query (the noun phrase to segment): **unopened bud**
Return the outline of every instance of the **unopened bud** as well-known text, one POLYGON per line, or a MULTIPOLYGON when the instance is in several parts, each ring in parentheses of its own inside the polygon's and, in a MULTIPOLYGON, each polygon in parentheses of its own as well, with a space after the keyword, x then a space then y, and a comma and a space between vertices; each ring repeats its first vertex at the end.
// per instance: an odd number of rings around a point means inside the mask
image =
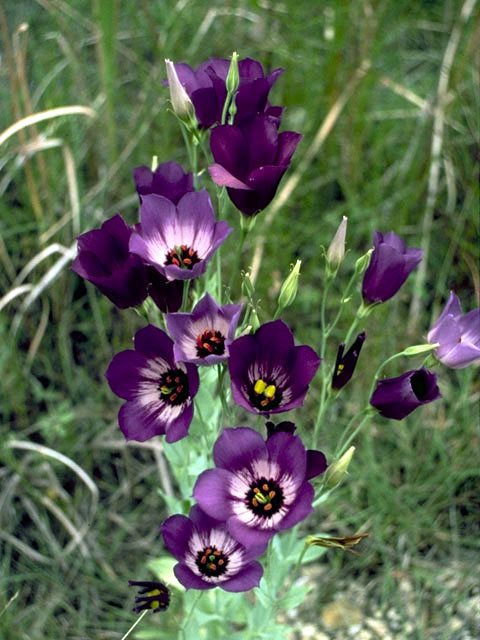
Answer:
POLYGON ((332 271, 336 271, 344 259, 345 251, 345 244, 347 225, 347 217, 343 216, 342 220, 330 245, 328 249, 326 258, 328 265, 332 271))
POLYGON ((351 446, 340 458, 329 466, 325 474, 325 487, 329 490, 337 486, 341 481, 346 473, 355 450, 355 446, 351 446))
POLYGON ((185 122, 191 122, 195 117, 195 112, 193 104, 185 89, 179 79, 173 62, 167 59, 165 61, 171 102, 173 110, 178 117, 185 122))
POLYGON ((260 326, 260 323, 257 312, 255 308, 252 308, 251 314, 250 317, 250 324, 252 328, 252 329, 255 333, 260 326))
POLYGON ((366 270, 368 266, 370 261, 370 257, 374 250, 372 247, 368 252, 363 255, 356 261, 355 266, 355 273, 359 275, 360 274, 361 274, 366 270))
POLYGON ((243 274, 241 289, 242 287, 242 294, 247 297, 251 300, 255 293, 255 289, 253 284, 251 280, 250 274, 251 273, 247 272, 243 274))
POLYGON ((278 300, 278 304, 279 308, 284 309, 292 304, 296 298, 298 287, 298 281, 300 273, 301 260, 297 260, 290 273, 282 285, 278 300))
POLYGON ((226 87, 228 94, 233 95, 238 88, 240 80, 239 77, 238 54, 235 52, 233 52, 226 81, 226 87))

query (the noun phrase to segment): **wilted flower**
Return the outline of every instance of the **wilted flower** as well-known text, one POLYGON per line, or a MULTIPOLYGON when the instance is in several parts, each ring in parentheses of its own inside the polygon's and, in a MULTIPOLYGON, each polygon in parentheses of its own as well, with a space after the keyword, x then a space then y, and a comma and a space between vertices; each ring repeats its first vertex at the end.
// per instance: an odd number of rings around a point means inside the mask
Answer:
POLYGON ((138 167, 133 170, 133 176, 137 192, 140 197, 151 194, 154 194, 166 197, 176 205, 183 196, 188 192, 194 192, 193 177, 193 173, 185 173, 180 164, 172 161, 159 164, 157 168, 153 171, 146 166, 142 166, 138 167))
POLYGON ((369 403, 378 410, 383 417, 399 420, 404 418, 420 406, 432 402, 441 396, 436 381, 436 375, 424 368, 409 371, 398 377, 379 381, 369 403))
POLYGON ((230 357, 228 361, 234 402, 251 412, 267 414, 284 412, 302 405, 310 383, 315 374, 320 363, 320 358, 311 347, 305 345, 296 347, 292 332, 280 319, 263 325, 252 335, 246 335, 239 338, 230 345, 230 357))
POLYGON ((121 216, 117 214, 102 224, 101 228, 89 231, 78 237, 78 255, 71 267, 73 271, 93 284, 119 308, 135 307, 141 304, 147 296, 147 288, 148 280, 147 271, 140 258, 129 252, 129 241, 133 230, 125 222, 121 216))
POLYGON ((358 359, 362 347, 366 337, 366 333, 364 331, 359 334, 349 350, 344 354, 345 343, 340 344, 338 349, 334 372, 332 380, 332 389, 339 390, 347 384, 353 375, 358 359))
POLYGON ((199 365, 212 365, 227 359, 229 354, 229 346, 233 340, 241 311, 242 305, 230 305, 219 306, 208 292, 197 304, 191 313, 175 313, 166 315, 167 329, 175 341, 174 354, 176 361, 189 362, 199 365))
POLYGON ((302 136, 292 131, 286 131, 278 134, 279 119, 266 115, 259 115, 246 119, 236 126, 229 125, 217 126, 211 131, 210 146, 216 163, 208 168, 213 181, 220 186, 226 186, 230 198, 236 207, 247 216, 255 215, 269 204, 275 195, 279 182, 289 166, 294 152, 302 136))
POLYGON ((226 591, 235 592, 243 592, 258 586, 263 573, 261 564, 254 560, 265 551, 265 545, 247 548, 231 537, 224 523, 210 517, 196 505, 191 510, 189 516, 175 515, 167 519, 162 525, 161 530, 166 547, 179 562, 174 568, 175 576, 186 589, 211 589, 217 586, 226 591))
POLYGON ((205 272, 207 264, 214 252, 233 229, 224 221, 216 222, 210 197, 203 188, 200 192, 185 193, 176 206, 165 197, 154 195, 143 196, 140 211, 141 223, 136 226, 129 243, 130 251, 138 255, 147 263, 153 266, 169 280, 185 280, 197 277, 205 272))
POLYGON ((198 391, 199 379, 195 365, 174 362, 173 342, 165 332, 149 324, 135 334, 134 342, 135 350, 125 350, 115 355, 110 364, 106 373, 106 377, 113 392, 128 401, 121 407, 118 418, 120 427, 127 440, 145 441, 157 435, 166 434, 166 442, 174 442, 186 436, 193 416, 193 398, 198 391))
POLYGON ((247 427, 225 428, 213 447, 213 456, 217 468, 204 471, 199 477, 192 493, 202 509, 210 515, 225 521, 228 532, 244 546, 264 544, 277 532, 293 527, 313 512, 314 489, 308 480, 325 471, 326 465, 324 457, 309 458, 300 438, 284 431, 276 433, 265 442, 259 433, 247 427))
POLYGON ((165 61, 171 100, 173 110, 179 118, 186 122, 192 122, 195 114, 194 106, 189 96, 178 77, 175 65, 170 60, 166 59, 165 61))
MULTIPOLYGON (((174 66, 180 82, 193 102, 199 126, 206 129, 216 123, 221 123, 222 112, 227 93, 226 82, 230 67, 230 60, 226 59, 211 58, 194 70, 186 63, 175 63, 174 66)), ((235 97, 236 113, 234 123, 238 123, 242 120, 252 115, 265 112, 276 117, 280 116, 282 110, 278 107, 270 107, 268 100, 268 94, 283 69, 276 69, 266 77, 260 62, 247 58, 238 62, 239 83, 235 97)))
POLYGON ((394 231, 383 234, 378 231, 374 231, 374 251, 371 256, 369 265, 364 275, 362 287, 362 295, 365 302, 369 304, 384 302, 396 294, 409 275, 421 261, 424 251, 419 248, 406 248, 404 241, 394 231))
POLYGON ((432 344, 437 343, 441 345, 433 352, 437 359, 447 366, 456 369, 463 368, 476 361, 480 360, 480 309, 475 309, 463 316, 459 298, 451 291, 448 302, 433 328, 428 332, 428 341, 432 344))
POLYGON ((152 610, 153 612, 164 611, 169 607, 170 601, 170 589, 164 584, 157 581, 136 581, 128 580, 129 587, 130 586, 140 587, 139 596, 134 599, 137 605, 133 610, 137 613, 139 613, 144 610, 152 610))

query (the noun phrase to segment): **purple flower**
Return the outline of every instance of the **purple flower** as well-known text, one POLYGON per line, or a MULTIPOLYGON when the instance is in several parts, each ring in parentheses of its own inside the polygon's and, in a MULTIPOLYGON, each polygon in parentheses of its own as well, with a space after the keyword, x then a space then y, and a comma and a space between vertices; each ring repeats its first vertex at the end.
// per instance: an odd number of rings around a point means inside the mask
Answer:
POLYGON ((169 607, 170 601, 170 590, 164 583, 156 581, 136 581, 128 580, 129 587, 130 586, 140 587, 139 596, 134 599, 137 606, 132 610, 138 613, 144 610, 152 610, 153 612, 164 611, 169 607))
POLYGON ((176 313, 166 315, 167 329, 175 341, 174 354, 176 361, 188 362, 200 365, 212 365, 227 359, 229 354, 229 346, 234 338, 237 325, 243 305, 230 305, 219 306, 208 292, 198 303, 191 313, 176 313))
POLYGON ((169 281, 153 267, 147 267, 148 279, 149 281, 147 289, 150 296, 161 311, 165 313, 172 313, 177 311, 181 307, 183 296, 183 281, 179 280, 169 281))
POLYGON ((267 414, 284 412, 302 405, 310 383, 318 368, 321 359, 310 346, 295 346, 292 332, 280 319, 262 325, 255 334, 242 336, 230 345, 230 357, 228 361, 234 402, 253 413, 267 414))
POLYGON ((230 199, 241 212, 249 216, 254 215, 265 208, 274 197, 279 183, 283 175, 288 168, 294 152, 302 136, 294 132, 286 131, 278 134, 279 119, 268 115, 259 115, 246 119, 236 126, 226 125, 216 127, 211 131, 210 145, 216 163, 208 168, 213 181, 220 186, 226 186, 230 199))
POLYGON ((151 194, 154 194, 166 197, 176 205, 183 196, 188 192, 194 192, 193 179, 193 173, 184 173, 181 165, 172 161, 159 164, 154 172, 145 166, 136 167, 133 171, 133 175, 137 192, 140 197, 151 194))
POLYGON ((362 295, 365 302, 369 304, 384 302, 394 296, 403 284, 409 275, 421 261, 424 251, 418 248, 406 248, 404 241, 394 232, 383 234, 378 231, 374 231, 374 251, 371 256, 369 265, 364 275, 362 287, 362 295))
POLYGON ((148 279, 146 269, 139 257, 129 253, 129 242, 132 230, 125 222, 121 216, 117 214, 102 224, 101 228, 87 232, 78 237, 78 255, 71 267, 77 274, 92 283, 119 308, 135 307, 141 304, 147 296, 147 287, 148 279))
POLYGON ((126 350, 115 355, 110 364, 106 373, 107 380, 113 392, 128 401, 121 407, 119 414, 119 425, 127 440, 145 441, 157 435, 166 434, 166 442, 174 442, 186 436, 193 416, 193 398, 198 391, 199 381, 196 367, 190 364, 176 363, 173 352, 173 342, 165 332, 149 324, 135 334, 134 342, 135 350, 126 350))
POLYGON ((476 361, 480 360, 480 309, 476 309, 462 316, 460 301, 457 296, 451 291, 448 302, 433 328, 428 332, 428 342, 441 344, 434 352, 437 359, 447 366, 456 369, 463 368, 476 361))
POLYGON ((364 330, 357 337, 345 355, 344 353, 345 343, 340 344, 338 349, 334 372, 332 380, 332 388, 336 390, 342 389, 349 381, 353 375, 358 359, 362 347, 366 337, 364 330))
POLYGON ((259 433, 247 427, 225 428, 213 447, 213 456, 217 468, 204 471, 199 477, 192 493, 202 509, 208 514, 226 522, 226 528, 233 537, 245 546, 265 544, 276 532, 293 527, 313 512, 314 489, 307 479, 322 473, 326 467, 325 459, 317 457, 309 458, 300 438, 284 431, 275 434, 265 442, 259 433))
POLYGON ((140 212, 141 223, 137 225, 131 236, 129 247, 131 252, 141 257, 144 262, 153 266, 169 280, 185 280, 197 277, 205 272, 207 264, 214 252, 233 229, 224 221, 216 222, 210 198, 203 188, 200 192, 185 193, 176 206, 167 198, 151 194, 142 197, 140 212))
MULTIPOLYGON (((199 126, 206 129, 216 123, 220 123, 224 104, 227 95, 226 84, 230 61, 226 59, 211 58, 194 70, 186 63, 175 63, 174 66, 180 81, 193 103, 199 126)), ((259 113, 267 112, 273 115, 280 115, 282 110, 278 107, 269 107, 268 96, 270 90, 284 69, 278 68, 266 77, 260 62, 247 58, 238 62, 239 74, 239 85, 235 98, 237 110, 234 123, 238 123, 249 116, 259 113)))
POLYGON ((189 516, 175 515, 167 519, 162 525, 161 529, 166 547, 179 562, 174 568, 175 577, 188 589, 211 589, 218 586, 226 591, 235 592, 246 591, 258 586, 263 572, 262 566, 255 560, 265 549, 265 544, 247 548, 231 537, 224 523, 210 517, 196 505, 191 510, 189 516))
POLYGON ((420 406, 432 402, 441 396, 436 381, 436 375, 424 368, 409 371, 398 377, 379 381, 369 403, 378 410, 382 416, 400 421, 420 406))

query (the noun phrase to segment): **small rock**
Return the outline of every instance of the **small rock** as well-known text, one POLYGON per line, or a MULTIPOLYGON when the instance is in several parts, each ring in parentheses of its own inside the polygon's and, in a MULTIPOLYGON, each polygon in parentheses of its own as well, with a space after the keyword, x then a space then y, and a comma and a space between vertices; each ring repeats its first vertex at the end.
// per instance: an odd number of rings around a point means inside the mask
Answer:
POLYGON ((321 613, 321 619, 324 625, 330 629, 338 629, 344 627, 348 627, 355 624, 361 624, 363 618, 362 611, 356 607, 349 601, 339 598, 324 607, 321 613))

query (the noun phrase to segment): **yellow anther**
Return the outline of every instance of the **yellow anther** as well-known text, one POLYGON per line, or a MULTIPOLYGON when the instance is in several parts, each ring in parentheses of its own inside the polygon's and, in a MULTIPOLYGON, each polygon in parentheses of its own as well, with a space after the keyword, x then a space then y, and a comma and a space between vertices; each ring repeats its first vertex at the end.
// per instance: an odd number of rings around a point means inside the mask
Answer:
POLYGON ((338 367, 338 371, 340 372, 345 368, 343 364, 339 364, 338 367))
POLYGON ((263 380, 259 379, 260 380, 257 380, 254 386, 254 389, 255 393, 260 394, 265 393, 263 392, 267 389, 267 385, 263 380))
POLYGON ((148 592, 147 595, 150 596, 161 595, 161 594, 160 590, 156 589, 153 590, 148 592))
POLYGON ((264 393, 265 396, 270 399, 274 397, 275 396, 276 388, 274 385, 270 385, 265 388, 264 393))
POLYGON ((160 602, 156 600, 149 602, 149 608, 151 609, 155 609, 160 607, 160 602))

